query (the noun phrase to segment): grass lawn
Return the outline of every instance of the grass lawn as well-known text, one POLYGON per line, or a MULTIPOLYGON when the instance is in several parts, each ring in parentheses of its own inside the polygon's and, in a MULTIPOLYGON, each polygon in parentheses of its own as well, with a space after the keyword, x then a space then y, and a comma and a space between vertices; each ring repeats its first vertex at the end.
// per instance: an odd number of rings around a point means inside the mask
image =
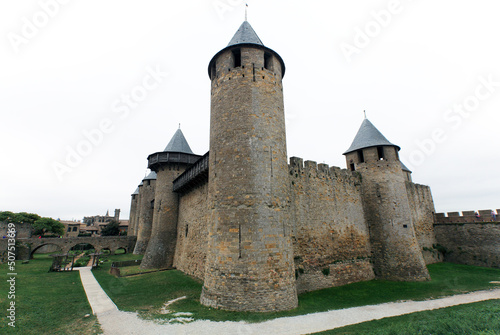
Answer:
MULTIPOLYGON (((36 334, 95 334, 100 333, 100 328, 87 300, 77 271, 71 272, 48 272, 53 259, 47 254, 35 254, 35 259, 26 264, 16 263, 16 290, 15 294, 16 312, 16 328, 7 325, 6 313, 7 305, 10 301, 7 297, 8 288, 4 281, 0 287, 0 304, 2 312, 0 327, 0 334, 21 334, 25 335, 36 334), (92 316, 85 317, 86 313, 92 316)), ((4 280, 8 272, 7 264, 0 264, 0 272, 4 280)))
POLYGON ((396 335, 405 334, 437 334, 446 335, 469 334, 495 335, 500 334, 500 301, 496 300, 482 302, 452 307, 431 311, 420 312, 401 316, 372 321, 328 331, 317 333, 323 335, 341 335, 366 334, 381 335, 392 334, 396 335))
MULTIPOLYGON (((299 315, 316 312, 402 300, 423 300, 478 290, 494 288, 496 286, 488 282, 500 280, 500 269, 495 269, 444 263, 428 265, 433 280, 426 282, 392 282, 373 280, 375 281, 363 282, 306 293, 299 296, 299 307, 291 311, 272 313, 229 312, 212 309, 201 305, 199 301, 202 287, 202 283, 174 270, 147 274, 124 278, 116 278, 108 274, 110 265, 109 261, 99 270, 94 270, 94 275, 106 292, 122 311, 138 311, 146 318, 168 319, 172 317, 168 314, 160 314, 159 311, 165 302, 183 296, 188 298, 170 305, 168 309, 178 312, 192 312, 195 319, 205 319, 217 321, 233 320, 237 321, 242 320, 257 322, 279 317, 299 315)), ((121 256, 110 256, 111 259, 121 256)))

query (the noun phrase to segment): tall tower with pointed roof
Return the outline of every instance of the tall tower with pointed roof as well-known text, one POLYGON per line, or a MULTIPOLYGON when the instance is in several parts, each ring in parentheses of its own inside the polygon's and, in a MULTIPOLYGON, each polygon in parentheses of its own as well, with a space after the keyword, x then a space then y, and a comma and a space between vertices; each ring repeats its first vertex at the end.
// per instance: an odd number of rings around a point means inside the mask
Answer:
POLYGON ((131 195, 131 203, 129 220, 128 235, 132 236, 136 236, 135 228, 136 222, 135 222, 137 210, 138 201, 139 193, 139 187, 137 187, 137 188, 131 195))
POLYGON ((198 160, 202 156, 194 155, 180 128, 178 129, 168 144, 163 152, 154 153, 148 157, 148 167, 156 174, 156 184, 154 202, 151 206, 154 212, 152 224, 151 235, 141 263, 141 268, 147 269, 154 268, 170 268, 173 264, 177 234, 177 224, 179 204, 179 198, 178 194, 173 192, 172 185, 173 181, 186 170, 186 168, 198 160))
POLYGON ((137 241, 134 250, 134 254, 144 254, 151 235, 151 231, 153 218, 153 210, 151 204, 154 203, 156 180, 157 176, 155 172, 150 172, 142 181, 143 186, 140 188, 141 196, 139 202, 139 214, 136 227, 137 241))
POLYGON ((352 171, 357 171, 362 175, 361 192, 365 215, 369 229, 372 252, 372 261, 375 274, 380 278, 388 280, 409 281, 428 280, 430 277, 418 242, 416 237, 414 224, 412 220, 409 201, 405 184, 406 177, 398 154, 400 147, 388 141, 385 137, 369 120, 365 119, 349 149, 345 153, 348 168, 352 171))
POLYGON ((209 65, 209 76, 211 80, 211 105, 208 203, 210 214, 208 246, 206 259, 204 283, 201 299, 202 304, 216 308, 244 311, 277 311, 295 308, 297 304, 289 214, 290 200, 286 144, 282 78, 285 72, 285 65, 279 54, 264 45, 249 23, 245 20, 228 45, 214 56, 209 65))

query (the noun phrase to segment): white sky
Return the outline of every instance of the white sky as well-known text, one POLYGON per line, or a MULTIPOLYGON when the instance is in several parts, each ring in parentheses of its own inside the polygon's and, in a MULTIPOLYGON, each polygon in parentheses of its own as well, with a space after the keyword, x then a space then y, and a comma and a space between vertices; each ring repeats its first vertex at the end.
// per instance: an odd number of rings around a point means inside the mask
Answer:
MULTIPOLYGON (((180 123, 194 153, 204 154, 209 147, 210 89, 207 67, 212 56, 226 46, 244 19, 244 2, 236 0, 171 1, 161 0, 84 0, 40 0, 1 0, 0 9, 0 210, 35 212, 43 216, 72 220, 121 208, 123 220, 128 218, 131 194, 145 175, 148 155, 163 150, 180 123), (65 165, 69 150, 76 150, 86 139, 82 132, 97 129, 103 120, 109 120, 112 129, 90 147, 91 152, 58 179, 53 167, 55 161, 65 165), (122 104, 113 106, 121 97, 139 89, 150 68, 169 73, 126 117, 122 104), (65 3, 50 7, 52 17, 42 13, 41 3, 65 3), (41 27, 30 30, 28 21, 41 27)), ((249 0, 249 21, 265 45, 277 51, 283 58, 287 67, 284 83, 289 155, 345 168, 344 152, 350 145, 362 121, 364 108, 373 124, 392 142, 400 146, 402 160, 412 169, 414 182, 431 186, 437 211, 446 211, 500 208, 499 143, 500 78, 499 1, 416 0, 384 1, 307 1, 249 0), (371 35, 352 57, 350 63, 342 52, 341 45, 353 45, 359 30, 369 29, 371 35), (389 9, 393 12, 382 28, 372 15, 389 9), (469 105, 462 115, 448 108, 464 103, 469 105), (440 133, 433 149, 428 145, 434 131, 440 133), (416 142, 428 143, 424 154, 416 142), (488 88, 480 80, 494 82, 488 88)))

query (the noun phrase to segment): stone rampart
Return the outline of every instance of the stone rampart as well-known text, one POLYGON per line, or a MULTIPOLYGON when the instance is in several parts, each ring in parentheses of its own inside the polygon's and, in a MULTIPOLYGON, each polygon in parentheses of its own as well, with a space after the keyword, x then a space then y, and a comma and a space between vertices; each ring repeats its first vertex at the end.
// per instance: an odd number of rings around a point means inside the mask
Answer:
POLYGON ((208 206, 208 182, 195 188, 191 188, 189 192, 182 195, 179 201, 179 213, 177 229, 177 242, 174 263, 174 267, 187 274, 202 280, 204 279, 205 265, 207 249, 208 228, 207 224, 209 219, 208 206))
POLYGON ((490 209, 474 211, 476 210, 470 210, 458 212, 436 213, 435 218, 436 223, 467 223, 490 222, 500 222, 498 215, 500 212, 500 208, 495 210, 490 209))
POLYGON ((291 157, 289 168, 291 184, 292 232, 297 283, 298 292, 310 291, 333 286, 339 286, 354 282, 374 279, 374 273, 369 260, 371 254, 368 228, 365 222, 363 207, 359 186, 361 182, 358 176, 354 175, 349 171, 310 161, 303 162, 301 158, 291 157))
POLYGON ((434 228, 437 241, 444 254, 444 260, 450 262, 461 264, 500 268, 500 223, 496 222, 480 222, 478 223, 435 223, 434 228))
POLYGON ((414 226, 417 239, 422 251, 426 264, 430 264, 442 261, 441 253, 433 247, 437 242, 435 237, 433 225, 434 223, 434 204, 431 192, 430 187, 406 181, 406 185, 412 220, 414 226))

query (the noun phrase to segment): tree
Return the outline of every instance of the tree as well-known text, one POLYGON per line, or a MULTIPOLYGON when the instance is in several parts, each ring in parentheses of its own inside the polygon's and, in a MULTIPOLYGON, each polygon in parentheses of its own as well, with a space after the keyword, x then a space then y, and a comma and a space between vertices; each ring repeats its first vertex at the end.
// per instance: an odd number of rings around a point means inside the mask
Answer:
POLYGON ((44 236, 45 233, 51 233, 57 235, 63 235, 65 230, 65 226, 62 223, 51 218, 41 218, 37 220, 36 220, 33 225, 33 234, 36 235, 44 236))
POLYGON ((107 225, 102 228, 101 233, 102 236, 118 236, 120 232, 119 229, 119 222, 115 221, 116 220, 111 220, 107 225))
POLYGON ((0 212, 0 222, 24 223, 28 223, 32 224, 41 218, 39 215, 25 212, 15 213, 8 211, 2 211, 4 212, 0 212))

